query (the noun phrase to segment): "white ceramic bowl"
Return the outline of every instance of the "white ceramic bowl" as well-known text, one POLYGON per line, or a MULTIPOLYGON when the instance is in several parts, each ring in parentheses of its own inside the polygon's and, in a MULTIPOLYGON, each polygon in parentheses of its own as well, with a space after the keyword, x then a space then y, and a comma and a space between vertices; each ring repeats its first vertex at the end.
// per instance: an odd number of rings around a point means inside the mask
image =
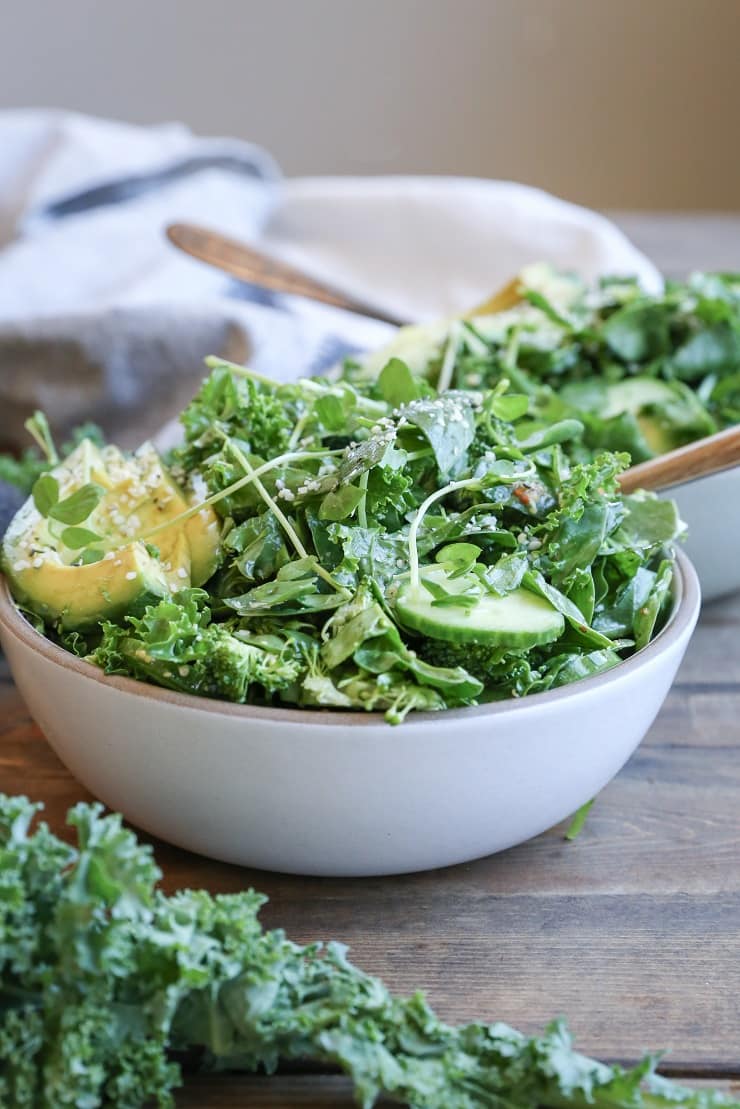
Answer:
POLYGON ((526 840, 563 819, 596 794, 625 763, 652 723, 672 682, 696 622, 701 601, 697 577, 688 559, 681 553, 675 578, 673 614, 652 644, 611 671, 547 693, 481 707, 412 716, 396 728, 374 714, 238 706, 177 694, 121 677, 109 676, 47 641, 21 617, 0 582, 0 641, 29 709, 63 762, 91 792, 149 833, 205 855, 245 865, 302 874, 355 876, 398 873, 448 865, 490 854, 526 840))
POLYGON ((740 589, 740 466, 729 470, 671 488, 664 495, 675 500, 681 517, 688 526, 688 534, 684 546, 698 574, 704 600, 709 601, 740 589))

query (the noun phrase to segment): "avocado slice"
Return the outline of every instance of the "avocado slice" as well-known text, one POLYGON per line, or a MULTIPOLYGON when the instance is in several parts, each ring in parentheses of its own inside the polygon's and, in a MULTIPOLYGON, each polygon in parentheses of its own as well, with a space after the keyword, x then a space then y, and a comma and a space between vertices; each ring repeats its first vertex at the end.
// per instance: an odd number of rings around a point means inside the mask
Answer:
POLYGON ((147 597, 164 597, 187 586, 202 584, 214 572, 218 559, 220 535, 219 519, 207 505, 187 520, 177 519, 190 507, 191 499, 178 488, 152 444, 146 443, 130 457, 113 447, 100 448, 85 439, 67 459, 50 472, 58 484, 60 502, 91 482, 102 489, 101 497, 82 526, 96 536, 83 551, 65 545, 65 525, 41 513, 31 497, 14 517, 4 537, 1 555, 2 568, 17 601, 49 622, 57 621, 66 629, 85 629, 105 619, 117 620, 147 597), (145 536, 159 528, 148 544, 145 536))
MULTIPOLYGON (((183 521, 181 526, 187 539, 190 552, 190 580, 192 585, 199 586, 208 580, 214 573, 219 563, 221 523, 218 517, 210 506, 205 506, 197 513, 183 521)), ((206 499, 208 492, 203 482, 198 488, 192 488, 186 491, 182 491, 156 455, 157 461, 153 464, 158 467, 164 485, 168 491, 165 496, 172 496, 172 504, 179 504, 178 513, 183 511, 206 499)), ((136 452, 138 457, 144 449, 148 452, 153 449, 149 443, 136 452)))
POLYGON ((643 410, 652 408, 659 411, 661 406, 666 407, 670 404, 675 404, 676 396, 675 390, 666 382, 650 377, 638 376, 610 384, 606 390, 606 404, 602 414, 606 419, 627 412, 634 416, 649 447, 655 454, 662 454, 672 450, 675 444, 671 429, 665 426, 654 412, 643 410))
POLYGON ((609 441, 609 449, 625 449, 632 452, 638 446, 640 453, 633 461, 665 453, 717 430, 714 421, 695 393, 682 382, 674 380, 667 381, 648 375, 637 375, 610 383, 599 376, 565 384, 558 392, 561 399, 574 408, 593 414, 614 424, 614 434, 609 441), (619 429, 620 417, 626 417, 637 426, 641 441, 620 443, 620 436, 626 434, 631 438, 628 428, 619 429))

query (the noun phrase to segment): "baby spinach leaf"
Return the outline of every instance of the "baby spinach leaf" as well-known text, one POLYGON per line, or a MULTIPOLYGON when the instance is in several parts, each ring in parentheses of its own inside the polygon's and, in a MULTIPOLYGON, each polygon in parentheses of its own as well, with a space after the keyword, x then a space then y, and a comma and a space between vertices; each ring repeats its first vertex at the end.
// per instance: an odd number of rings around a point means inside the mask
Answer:
POLYGON ((306 612, 317 612, 334 609, 344 603, 345 595, 338 592, 322 592, 316 572, 317 560, 315 556, 309 556, 286 563, 278 571, 275 579, 258 586, 241 595, 224 598, 224 604, 244 618, 277 611, 281 615, 296 615, 306 612))
POLYGON ((433 451, 441 477, 451 476, 466 461, 467 452, 475 436, 475 424, 474 409, 469 395, 451 389, 435 399, 418 399, 400 410, 400 418, 420 429, 433 451))
POLYGON ((518 441, 517 445, 521 451, 527 451, 538 450, 557 443, 563 443, 577 439, 583 434, 584 426, 581 420, 567 418, 545 427, 534 430, 523 439, 518 441))
POLYGON ((639 650, 650 642, 661 614, 669 598, 670 589, 673 578, 673 564, 668 560, 664 560, 660 564, 648 596, 638 608, 635 614, 633 628, 635 639, 635 650, 639 650))
POLYGON ((359 577, 377 581, 382 585, 408 569, 408 553, 406 533, 388 533, 377 527, 348 526, 340 523, 328 524, 324 540, 317 538, 317 545, 328 551, 333 547, 336 552, 332 568, 336 576, 343 580, 343 570, 359 577))
POLYGON ((639 300, 626 305, 612 314, 603 325, 602 334, 604 340, 611 351, 625 362, 640 362, 655 358, 668 352, 670 348, 669 313, 662 304, 639 300))
POLYGON ((676 350, 670 360, 670 365, 674 373, 683 381, 696 382, 709 373, 721 374, 729 370, 736 370, 740 363, 740 333, 727 324, 721 323, 703 330, 698 331, 676 350))
POLYGON ((383 399, 394 409, 410 403, 422 395, 420 384, 414 377, 406 363, 397 358, 391 358, 381 372, 378 379, 378 386, 383 399))
POLYGON ((646 606, 656 580, 656 572, 642 565, 630 579, 597 605, 593 623, 594 628, 612 639, 630 635, 634 629, 636 617, 640 609, 646 606))
POLYGON ((223 542, 224 547, 227 552, 234 555, 233 563, 248 582, 260 582, 274 577, 277 572, 290 558, 279 522, 272 513, 268 512, 261 515, 253 517, 229 531, 223 542))
POLYGON ((657 500, 642 493, 636 493, 623 498, 625 513, 620 526, 618 534, 621 541, 634 551, 668 544, 680 536, 682 529, 675 502, 666 499, 657 500))
POLYGON ((608 504, 602 500, 585 504, 579 514, 562 516, 559 526, 550 539, 547 548, 547 555, 550 561, 554 579, 560 583, 566 582, 575 571, 590 566, 599 553, 606 537, 610 516, 608 504))
POLYGON ((584 614, 578 606, 567 596, 553 585, 547 581, 539 571, 526 571, 523 580, 525 585, 534 592, 548 600, 565 618, 577 635, 580 641, 595 647, 609 649, 613 648, 612 638, 589 626, 584 614))
POLYGON ((498 559, 496 563, 486 568, 482 573, 483 579, 490 590, 500 596, 504 596, 519 587, 525 574, 529 568, 529 560, 526 553, 517 550, 498 559))
POLYGON ((333 521, 341 521, 352 515, 365 495, 365 491, 350 484, 341 486, 331 491, 324 496, 319 511, 319 519, 333 521))
POLYGON ((568 599, 575 605, 582 614, 587 624, 592 621, 595 605, 595 587, 593 575, 589 568, 581 568, 573 572, 567 594, 568 599))

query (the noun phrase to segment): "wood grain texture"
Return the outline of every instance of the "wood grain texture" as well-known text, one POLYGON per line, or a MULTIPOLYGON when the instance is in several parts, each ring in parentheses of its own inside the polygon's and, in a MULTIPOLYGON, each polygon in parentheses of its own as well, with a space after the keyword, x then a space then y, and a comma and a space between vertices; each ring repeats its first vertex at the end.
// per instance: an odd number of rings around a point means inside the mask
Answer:
MULTIPOLYGON (((450 1020, 503 1019, 534 1032, 555 1014, 566 1012, 582 1049, 612 1059, 632 1060, 644 1047, 670 1047, 666 1072, 705 1078, 740 1097, 740 1026, 740 596, 706 606, 676 683, 644 744, 599 798, 580 837, 573 844, 563 841, 564 825, 506 853, 462 866, 413 876, 362 880, 306 879, 246 870, 200 858, 154 841, 168 891, 190 884, 227 892, 253 885, 270 895, 264 923, 283 926, 296 941, 332 937, 351 944, 355 961, 402 993, 423 986, 442 1015, 450 1020)), ((0 669, 0 789, 45 800, 50 823, 59 831, 68 806, 88 796, 63 767, 30 720, 6 673, 0 669)), ((268 1079, 239 1076, 189 1076, 177 1102, 185 1109, 320 1109, 350 1109, 350 1085, 339 1076, 291 1074, 268 1079)), ((740 252, 740 217, 699 220, 634 216, 628 227, 674 277, 696 268, 736 268, 740 252)))
MULTIPOLYGON (((248 1109, 356 1109, 356 1103, 352 1100, 350 1083, 340 1076, 318 1076, 311 1079, 277 1076, 266 1078, 245 1078, 230 1076, 221 1076, 217 1078, 192 1078, 177 1100, 178 1109, 248 1109)), ((729 1082, 715 1084, 727 1094, 736 1097, 740 1096, 740 1084, 729 1082)), ((389 1109, 393 1103, 382 1098, 376 1105, 376 1109, 389 1109)), ((707 1083, 690 1081, 686 1084, 699 1088, 707 1083)))
MULTIPOLYGON (((228 1075, 210 1078, 196 1077, 190 1079, 177 1100, 178 1109, 245 1109, 332 1109, 358 1109, 352 1097, 351 1084, 341 1076, 285 1077, 281 1076, 246 1078, 228 1075)), ((389 1109, 393 1103, 384 1099, 377 1103, 376 1109, 389 1109)))

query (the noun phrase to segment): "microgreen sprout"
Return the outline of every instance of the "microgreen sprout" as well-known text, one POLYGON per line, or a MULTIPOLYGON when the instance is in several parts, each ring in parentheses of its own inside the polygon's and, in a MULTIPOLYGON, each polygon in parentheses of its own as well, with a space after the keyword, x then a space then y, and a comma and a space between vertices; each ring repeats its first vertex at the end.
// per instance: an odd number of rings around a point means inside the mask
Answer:
POLYGON ((413 519, 409 528, 408 543, 411 588, 416 589, 420 588, 420 571, 417 539, 419 528, 426 514, 431 506, 451 493, 460 489, 481 489, 482 485, 480 479, 466 479, 452 482, 431 494, 423 501, 413 519))
POLYGON ((444 356, 437 383, 437 390, 440 394, 448 389, 452 382, 458 353, 462 339, 462 330, 459 323, 453 322, 450 327, 444 356))
MULTIPOLYGON (((250 476, 256 490, 264 502, 275 516, 301 559, 307 559, 311 557, 302 542, 291 522, 264 486, 260 479, 260 475, 252 467, 243 451, 232 440, 225 436, 225 444, 227 448, 234 456, 245 471, 246 476, 250 476)), ((314 559, 314 567, 316 574, 339 593, 349 596, 349 592, 333 578, 331 574, 322 567, 318 561, 314 559)))
POLYGON ((47 419, 44 413, 37 410, 34 415, 25 421, 24 426, 37 444, 50 465, 57 465, 59 457, 53 441, 47 419))
POLYGON ((245 475, 221 490, 197 502, 176 516, 136 537, 143 542, 172 527, 185 522, 195 516, 205 508, 219 502, 251 484, 270 471, 282 468, 292 462, 326 458, 343 454, 342 450, 333 451, 289 451, 254 468, 247 464, 249 468, 245 475))

